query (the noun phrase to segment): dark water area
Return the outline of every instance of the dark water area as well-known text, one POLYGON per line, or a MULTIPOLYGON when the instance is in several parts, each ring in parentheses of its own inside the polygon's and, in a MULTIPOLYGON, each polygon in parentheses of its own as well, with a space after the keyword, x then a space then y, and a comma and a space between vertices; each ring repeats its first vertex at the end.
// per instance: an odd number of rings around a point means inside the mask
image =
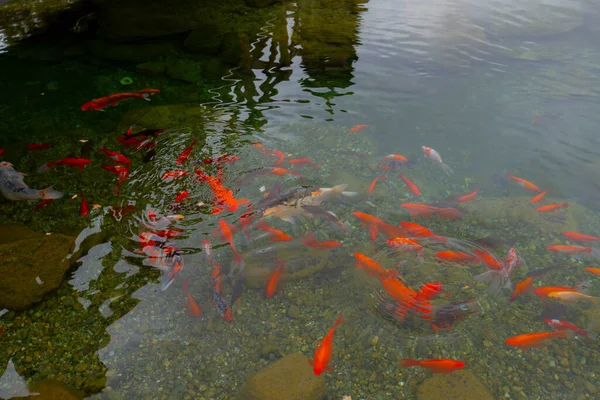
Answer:
POLYGON ((590 0, 510 1, 435 0, 417 1, 157 1, 12 1, 0 2, 0 353, 0 398, 55 396, 59 398, 126 399, 596 399, 600 388, 598 237, 600 233, 600 150, 597 130, 600 125, 600 7, 590 0), (330 360, 308 363, 327 347, 332 343, 330 360), (438 369, 404 360, 445 360, 438 369), (129 92, 127 100, 106 96, 129 92), (540 332, 543 342, 526 335, 540 332))

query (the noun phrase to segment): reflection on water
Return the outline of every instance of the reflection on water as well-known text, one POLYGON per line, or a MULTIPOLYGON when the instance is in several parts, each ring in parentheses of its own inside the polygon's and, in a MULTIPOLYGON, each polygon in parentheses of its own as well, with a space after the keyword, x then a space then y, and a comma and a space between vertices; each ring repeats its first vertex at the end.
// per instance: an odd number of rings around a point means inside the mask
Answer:
MULTIPOLYGON (((59 234, 73 246, 68 252, 26 265, 42 274, 59 262, 76 262, 64 282, 41 302, 17 307, 1 316, 4 373, 0 382, 3 396, 23 395, 62 383, 95 398, 287 398, 302 387, 305 398, 444 398, 440 390, 452 398, 596 398, 600 367, 596 341, 599 322, 596 239, 562 234, 571 231, 600 237, 597 139, 600 49, 596 40, 600 16, 593 3, 582 1, 519 2, 427 1, 306 1, 266 6, 259 1, 168 5, 133 1, 64 7, 65 3, 12 1, 0 8, 3 23, 0 156, 14 165, 30 188, 54 187, 66 196, 48 203, 13 201, 0 202, 1 224, 23 224, 27 229, 3 226, 0 243, 3 292, 16 296, 21 288, 17 264, 36 254, 53 254, 47 238, 59 234), (86 101, 119 92, 135 92, 149 87, 161 90, 148 101, 128 100, 103 112, 79 110, 86 101), (330 371, 316 376, 307 360, 341 314, 344 320, 334 331, 330 371), (402 369, 401 359, 455 359, 465 364, 465 371, 431 376, 432 364, 402 369), (71 157, 92 159, 84 169, 58 166, 43 174, 36 173, 42 164, 71 157), (125 154, 132 161, 121 174, 100 147, 125 154), (281 394, 276 370, 290 371, 281 394), (543 331, 543 338, 521 337, 505 343, 509 337, 543 331), (47 34, 19 41, 44 25, 47 34), (522 352, 515 347, 537 347, 542 339, 549 347, 522 352), (83 196, 89 205, 89 216, 80 215, 83 196), (549 192, 537 203, 531 198, 545 189, 549 192), (540 287, 562 285, 545 295, 540 287), (27 144, 50 144, 30 151, 27 144), (307 379, 296 385, 290 376, 307 379), (424 154, 422 145, 438 151, 424 154)), ((436 366, 447 372, 460 364, 436 366)))

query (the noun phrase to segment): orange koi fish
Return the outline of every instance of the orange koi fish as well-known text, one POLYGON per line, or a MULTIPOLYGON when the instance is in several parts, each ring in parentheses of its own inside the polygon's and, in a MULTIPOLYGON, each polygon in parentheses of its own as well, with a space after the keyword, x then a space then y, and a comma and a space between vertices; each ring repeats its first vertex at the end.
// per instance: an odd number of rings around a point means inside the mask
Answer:
POLYGON ((585 270, 593 274, 593 275, 600 276, 600 268, 587 267, 583 269, 585 270))
POLYGON ((368 214, 360 212, 353 212, 352 215, 361 221, 362 227, 367 227, 368 231, 371 235, 371 239, 373 240, 377 237, 379 230, 380 226, 384 225, 385 223, 384 221, 378 218, 368 214))
POLYGON ((269 279, 265 289, 267 299, 272 298, 276 291, 279 281, 280 275, 283 271, 282 269, 286 263, 284 261, 276 260, 278 266, 276 270, 274 271, 269 279))
POLYGON ((584 294, 577 291, 568 290, 566 291, 562 291, 550 292, 547 297, 567 304, 573 304, 579 301, 589 301, 595 303, 599 300, 595 297, 584 294))
POLYGON ((45 173, 51 168, 55 166, 60 166, 64 165, 73 168, 77 168, 84 171, 85 166, 92 163, 92 161, 88 159, 77 157, 67 157, 60 160, 46 163, 38 169, 38 173, 45 173))
POLYGON ((406 177, 404 175, 400 174, 399 176, 404 181, 407 188, 412 194, 418 197, 419 195, 420 197, 420 189, 411 181, 406 177))
POLYGON ((563 286, 548 286, 546 287, 540 287, 533 290, 533 293, 537 295, 543 300, 547 298, 550 293, 557 292, 571 291, 576 292, 576 289, 563 286))
POLYGON ((535 196, 531 199, 531 203, 535 203, 541 201, 545 196, 548 192, 548 190, 546 190, 535 196))
POLYGON ((214 264, 209 264, 213 266, 212 272, 211 274, 211 278, 213 286, 213 290, 219 293, 221 293, 222 288, 222 284, 221 265, 218 263, 214 264))
POLYGON ((538 332, 526 334, 515 336, 510 338, 505 341, 506 344, 512 346, 517 347, 524 351, 530 348, 540 348, 544 346, 546 341, 551 340, 557 338, 567 338, 568 336, 567 331, 563 331, 543 332, 538 332))
POLYGON ((213 234, 218 237, 219 237, 223 240, 227 241, 234 255, 235 262, 239 262, 242 261, 242 257, 238 252, 233 240, 233 232, 238 229, 234 225, 228 224, 225 220, 221 219, 219 222, 219 227, 213 230, 213 234))
POLYGON ((282 165, 285 159, 285 154, 282 152, 278 150, 266 150, 269 152, 269 156, 276 159, 273 165, 275 166, 279 166, 282 165))
POLYGON ((191 145, 184 150, 178 157, 176 161, 176 164, 181 164, 185 162, 190 156, 191 152, 197 143, 198 142, 195 138, 191 145))
POLYGON ((408 161, 408 159, 402 155, 398 154, 390 154, 382 157, 382 161, 390 161, 402 163, 407 163, 408 161))
POLYGON ((360 124, 356 125, 351 128, 350 127, 350 132, 357 132, 364 129, 369 127, 369 125, 365 124, 360 124))
POLYGON ((551 246, 546 246, 547 250, 555 252, 562 252, 568 254, 566 255, 571 255, 581 253, 589 253, 593 252, 591 247, 586 247, 566 245, 549 245, 551 246))
POLYGON ((189 314, 195 317, 201 317, 202 315, 202 311, 201 309, 191 295, 190 296, 189 289, 189 281, 190 280, 186 279, 182 281, 182 286, 186 296, 187 300, 187 305, 189 309, 189 314))
POLYGON ((411 307, 415 304, 414 296, 417 294, 411 288, 406 286, 395 276, 391 276, 380 280, 384 288, 389 295, 397 302, 401 305, 411 307))
POLYGON ((510 298, 510 301, 513 301, 518 295, 522 295, 526 293, 531 289, 533 281, 533 277, 529 277, 524 280, 516 284, 515 290, 514 291, 510 298))
POLYGON ((460 202, 468 202, 474 199, 478 194, 478 189, 475 189, 474 191, 469 194, 464 195, 456 199, 458 200, 455 201, 460 202))
POLYGON ((339 326, 343 321, 343 317, 344 316, 340 315, 332 327, 321 341, 317 345, 317 349, 316 349, 312 360, 309 360, 309 363, 313 366, 313 370, 316 375, 320 375, 324 370, 329 372, 333 371, 328 365, 332 354, 333 342, 333 336, 335 332, 335 328, 339 326))
POLYGON ((527 190, 537 192, 541 192, 541 190, 534 184, 524 179, 517 177, 513 175, 509 172, 506 172, 506 177, 516 182, 517 182, 518 185, 527 190))
POLYGON ((377 182, 385 180, 387 180, 386 176, 382 175, 377 177, 371 182, 368 192, 368 193, 372 193, 374 190, 377 183, 377 182))
POLYGON ((421 361, 407 358, 402 360, 400 367, 403 368, 416 366, 424 368, 428 368, 431 372, 436 373, 442 373, 449 374, 459 369, 462 369, 466 366, 463 362, 455 360, 447 359, 431 360, 421 361))
POLYGON ((164 173, 161 177, 162 180, 168 181, 175 180, 187 175, 187 171, 183 170, 172 170, 174 171, 169 171, 164 173))
POLYGON ((317 241, 313 233, 309 231, 306 236, 300 239, 306 246, 313 248, 317 250, 330 250, 338 247, 342 245, 342 243, 337 241, 325 241, 321 242, 317 241))
POLYGON ((420 258, 422 255, 423 247, 416 240, 408 238, 400 237, 390 239, 386 240, 386 244, 390 247, 395 249, 404 251, 409 252, 415 252, 420 254, 420 258))
POLYGON ((356 260, 355 268, 364 270, 367 275, 375 277, 381 280, 391 277, 397 276, 398 272, 395 270, 386 270, 381 267, 379 263, 372 259, 360 253, 354 253, 356 260))
POLYGON ((288 241, 292 241, 293 239, 282 231, 278 229, 268 226, 264 220, 261 220, 255 225, 260 229, 267 233, 268 233, 270 239, 274 242, 288 241))
POLYGON ((289 174, 300 177, 301 175, 300 173, 296 171, 292 171, 288 169, 280 167, 279 167, 271 169, 267 174, 271 174, 279 176, 285 176, 283 175, 289 174))
POLYGON ((458 264, 465 265, 477 262, 480 260, 476 256, 466 253, 458 251, 454 251, 446 250, 448 251, 437 252, 435 256, 438 262, 438 263, 445 262, 453 263, 458 264))
POLYGON ((535 210, 538 212, 550 212, 555 211, 562 208, 568 208, 568 204, 566 201, 565 203, 559 204, 552 204, 539 207, 535 210))
POLYGON ((215 214, 221 213, 225 209, 230 212, 234 212, 238 209, 239 205, 247 204, 250 200, 244 199, 236 200, 233 194, 233 191, 224 187, 221 181, 222 175, 222 169, 218 168, 218 173, 216 177, 207 175, 199 169, 194 169, 200 183, 203 181, 208 183, 214 195, 212 213, 215 214))
POLYGON ((570 239, 574 241, 585 243, 595 241, 600 241, 600 237, 578 233, 576 232, 563 232, 563 235, 570 239))
POLYGON ((127 165, 131 165, 131 160, 127 157, 120 153, 108 150, 108 149, 101 147, 97 149, 97 151, 103 153, 109 157, 112 160, 117 163, 119 163, 127 165))
POLYGON ((26 148, 27 148, 28 151, 39 151, 47 149, 51 147, 49 143, 29 143, 26 148))
POLYGON ((503 271, 503 264, 487 251, 482 249, 473 249, 473 252, 482 263, 490 270, 499 271, 503 271))
POLYGON ((319 169, 318 165, 311 160, 307 157, 304 157, 300 158, 292 159, 288 160, 288 163, 292 165, 299 166, 305 165, 309 165, 314 169, 319 169))
POLYGON ((189 194, 189 192, 188 190, 184 190, 178 194, 173 202, 174 203, 178 203, 187 198, 188 198, 189 194))

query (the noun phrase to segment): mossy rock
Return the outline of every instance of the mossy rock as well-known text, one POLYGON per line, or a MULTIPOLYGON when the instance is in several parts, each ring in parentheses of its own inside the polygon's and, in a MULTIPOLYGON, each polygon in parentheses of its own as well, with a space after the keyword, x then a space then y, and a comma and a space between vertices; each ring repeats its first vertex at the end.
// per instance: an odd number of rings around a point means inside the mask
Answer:
MULTIPOLYGON (((5 308, 12 310, 23 310, 40 301, 47 294, 56 290, 62 282, 65 274, 73 264, 72 260, 66 258, 74 244, 76 238, 60 234, 56 234, 48 236, 29 234, 23 239, 18 239, 7 242, 0 242, 0 273, 2 277, 0 281, 0 309, 5 308), (36 280, 38 276, 43 283, 39 285, 36 280)), ((10 231, 10 227, 3 226, 0 230, 5 232, 10 231)))
POLYGON ((170 78, 180 80, 189 83, 197 83, 202 81, 203 77, 201 64, 195 61, 187 59, 176 59, 168 62, 166 66, 166 73, 170 78))
POLYGON ((288 355, 249 378, 243 388, 241 399, 248 400, 322 400, 326 394, 326 388, 324 375, 315 376, 306 356, 297 353, 288 355))
POLYGON ((421 383, 417 389, 417 400, 494 400, 494 396, 473 372, 469 371, 456 371, 451 374, 440 375, 435 375, 421 383))
POLYGON ((181 104, 176 105, 171 105, 148 107, 134 109, 124 115, 122 119, 123 126, 129 126, 136 124, 147 128, 164 129, 184 126, 201 128, 207 123, 216 120, 218 115, 201 107, 191 107, 181 104))

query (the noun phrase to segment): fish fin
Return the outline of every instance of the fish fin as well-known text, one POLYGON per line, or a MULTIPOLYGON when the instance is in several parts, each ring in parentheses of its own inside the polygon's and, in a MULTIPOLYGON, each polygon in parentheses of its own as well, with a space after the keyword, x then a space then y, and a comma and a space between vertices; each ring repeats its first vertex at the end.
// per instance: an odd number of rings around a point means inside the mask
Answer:
POLYGON ((50 163, 46 163, 39 168, 37 172, 40 174, 42 174, 48 172, 50 168, 50 163))
POLYGON ((163 279, 162 283, 161 284, 161 291, 166 291, 169 287, 174 281, 174 275, 172 274, 167 274, 163 279))
POLYGON ((280 219, 286 222, 293 224, 295 223, 295 218, 290 216, 283 216, 285 217, 280 217, 280 219))
POLYGON ((360 193, 354 192, 344 191, 340 193, 344 196, 350 197, 354 197, 358 195, 360 193))
POLYGON ((150 94, 148 93, 142 93, 143 97, 143 99, 147 101, 151 101, 150 96, 150 94))
POLYGON ((447 165, 443 163, 441 163, 442 168, 447 175, 452 175, 454 172, 454 170, 450 167, 447 165))
POLYGON ((62 198, 64 194, 61 192, 57 191, 53 189, 53 185, 49 187, 40 191, 41 195, 43 199, 57 199, 62 198))
POLYGON ((346 184, 342 184, 329 188, 322 188, 319 190, 324 191, 332 191, 336 193, 342 193, 346 189, 348 185, 346 184))

